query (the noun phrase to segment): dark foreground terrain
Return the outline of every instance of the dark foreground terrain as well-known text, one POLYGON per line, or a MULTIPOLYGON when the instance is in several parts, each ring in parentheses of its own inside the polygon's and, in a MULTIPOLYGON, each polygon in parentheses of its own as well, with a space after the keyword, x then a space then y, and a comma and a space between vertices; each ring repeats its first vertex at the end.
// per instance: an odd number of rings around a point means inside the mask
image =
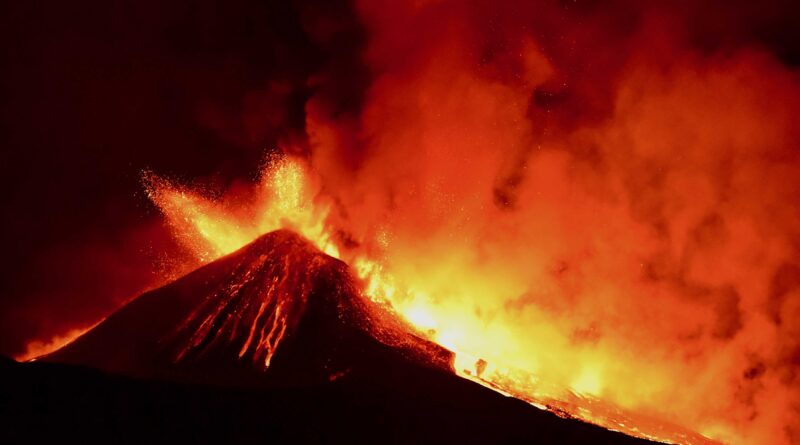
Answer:
POLYGON ((42 363, 18 363, 5 359, 0 365, 0 443, 396 443, 448 443, 481 444, 510 443, 617 444, 645 442, 578 421, 561 418, 439 370, 412 365, 398 366, 381 375, 364 375, 354 372, 333 381, 305 387, 254 390, 140 380, 113 376, 76 366, 42 363))

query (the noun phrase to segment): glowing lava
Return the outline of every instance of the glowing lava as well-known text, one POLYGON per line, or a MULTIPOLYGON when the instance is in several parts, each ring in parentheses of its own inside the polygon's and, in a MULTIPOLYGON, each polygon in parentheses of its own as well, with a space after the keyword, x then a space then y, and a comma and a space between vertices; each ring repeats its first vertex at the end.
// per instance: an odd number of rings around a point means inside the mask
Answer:
POLYGON ((278 160, 264 171, 248 202, 231 203, 223 201, 217 202, 205 198, 200 194, 189 191, 153 174, 144 174, 149 196, 166 214, 176 236, 193 250, 200 261, 207 262, 236 250, 263 234, 283 228, 290 228, 312 241, 321 251, 338 258, 338 252, 325 225, 325 220, 329 211, 326 205, 314 203, 318 190, 310 183, 304 167, 301 163, 284 160, 278 160))
MULTIPOLYGON (((578 418, 635 436, 671 442, 690 443, 706 443, 708 439, 654 417, 630 412, 596 398, 602 393, 602 376, 597 369, 583 367, 569 386, 540 380, 537 367, 524 368, 511 354, 521 346, 499 322, 491 323, 480 314, 467 311, 450 301, 438 301, 393 276, 380 257, 371 256, 351 240, 342 248, 334 242, 336 229, 327 225, 330 205, 314 186, 308 170, 299 159, 277 158, 264 171, 261 181, 252 187, 252 207, 233 208, 224 200, 215 200, 148 174, 150 197, 162 210, 179 238, 203 261, 209 261, 239 248, 261 233, 287 227, 297 231, 332 256, 345 260, 363 282, 363 295, 394 310, 418 330, 419 334, 455 352, 453 370, 459 375, 507 395, 527 401, 537 407, 550 410, 560 415, 578 418)), ((266 367, 283 330, 280 302, 266 298, 257 312, 256 322, 244 324, 261 328, 257 342, 251 342, 252 333, 241 352, 245 353, 253 343, 254 353, 266 367), (265 323, 256 323, 260 317, 265 323)), ((192 329, 198 338, 189 343, 200 345, 208 335, 207 329, 192 329)), ((225 308, 221 305, 200 323, 200 327, 213 325, 214 314, 225 308)), ((380 233, 376 245, 386 244, 386 233, 380 233)), ((292 271, 284 271, 284 276, 294 276, 292 271)), ((225 337, 225 333, 215 333, 214 337, 225 337)))

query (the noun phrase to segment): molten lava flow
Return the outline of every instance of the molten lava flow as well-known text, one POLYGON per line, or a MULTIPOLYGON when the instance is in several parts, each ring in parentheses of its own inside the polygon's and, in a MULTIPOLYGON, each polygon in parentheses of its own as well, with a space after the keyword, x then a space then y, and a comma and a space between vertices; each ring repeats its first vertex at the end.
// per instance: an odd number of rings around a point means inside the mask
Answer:
POLYGON ((312 271, 292 270, 289 254, 282 256, 276 255, 261 255, 254 261, 240 265, 229 282, 225 283, 219 294, 208 298, 192 314, 180 328, 190 335, 185 348, 177 353, 176 361, 182 361, 189 354, 200 354, 220 342, 229 341, 239 336, 244 338, 238 354, 239 359, 247 356, 262 369, 268 368, 275 352, 287 331, 296 320, 286 316, 299 309, 285 306, 302 306, 307 299, 310 288, 306 281, 312 271), (274 277, 266 285, 255 278, 274 277))

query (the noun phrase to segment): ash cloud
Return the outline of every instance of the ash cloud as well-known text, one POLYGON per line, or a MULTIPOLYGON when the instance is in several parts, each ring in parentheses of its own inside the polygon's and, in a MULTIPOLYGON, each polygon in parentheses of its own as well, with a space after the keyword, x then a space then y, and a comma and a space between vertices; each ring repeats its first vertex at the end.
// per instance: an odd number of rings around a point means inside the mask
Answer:
POLYGON ((788 2, 757 6, 741 2, 521 2, 359 2, 356 9, 368 33, 363 58, 370 75, 359 114, 340 117, 324 97, 312 97, 307 106, 310 157, 344 210, 337 224, 365 243, 388 230, 393 241, 384 254, 402 278, 422 285, 437 303, 452 298, 514 333, 518 355, 531 355, 546 377, 568 382, 581 367, 594 366, 605 381, 603 395, 625 406, 655 411, 711 436, 733 441, 790 443, 798 439, 797 341, 789 326, 798 326, 796 284, 800 175, 799 135, 792 121, 800 109, 795 31, 777 31, 796 15, 788 2), (564 338, 563 348, 549 358, 545 339, 564 338), (674 382, 689 382, 676 394, 674 382))

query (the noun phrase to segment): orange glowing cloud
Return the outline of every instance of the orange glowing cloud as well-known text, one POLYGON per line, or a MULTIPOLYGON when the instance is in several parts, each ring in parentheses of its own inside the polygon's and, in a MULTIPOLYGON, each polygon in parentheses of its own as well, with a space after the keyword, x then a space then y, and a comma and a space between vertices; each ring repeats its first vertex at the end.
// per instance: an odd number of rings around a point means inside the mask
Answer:
POLYGON ((675 442, 791 443, 800 437, 797 380, 800 271, 799 136, 792 123, 800 110, 800 86, 796 75, 756 49, 709 56, 684 47, 667 17, 651 11, 635 25, 612 22, 604 13, 588 17, 582 27, 574 25, 553 5, 490 8, 488 2, 360 2, 359 11, 371 37, 363 57, 373 75, 359 115, 335 114, 321 96, 307 104, 308 159, 271 160, 258 184, 216 200, 151 175, 150 196, 164 212, 176 233, 206 261, 228 253, 267 231, 292 227, 330 254, 347 262, 363 280, 365 296, 387 303, 427 337, 456 352, 455 371, 501 392, 636 435, 675 442), (554 39, 551 23, 566 23, 554 39))

